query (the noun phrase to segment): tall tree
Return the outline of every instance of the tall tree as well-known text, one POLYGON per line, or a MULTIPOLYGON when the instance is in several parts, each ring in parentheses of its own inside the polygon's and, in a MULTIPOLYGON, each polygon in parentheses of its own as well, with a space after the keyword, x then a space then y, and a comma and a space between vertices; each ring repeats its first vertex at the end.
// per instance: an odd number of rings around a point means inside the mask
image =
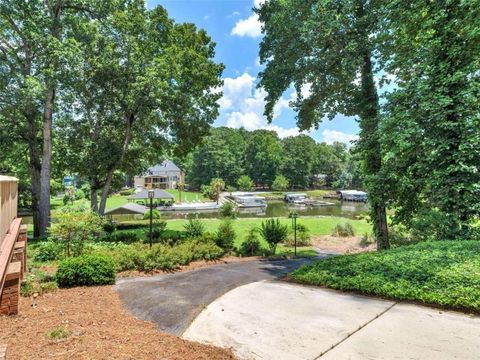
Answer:
POLYGON ((71 41, 68 30, 73 23, 91 18, 96 3, 79 0, 66 1, 62 0, 46 1, 5 0, 0 3, 0 45, 1 71, 0 112, 5 125, 9 127, 9 131, 14 132, 17 139, 28 144, 28 148, 32 189, 32 203, 34 218, 34 236, 44 236, 50 221, 50 174, 51 170, 53 113, 67 65, 75 59, 75 42, 71 41))
POLYGON ((247 173, 256 185, 264 185, 271 186, 274 180, 276 175, 279 171, 279 167, 281 159, 281 154, 282 150, 280 142, 276 132, 267 130, 256 130, 248 134, 247 139, 246 155, 246 169, 247 173))
POLYGON ((256 10, 263 25, 264 37, 261 44, 260 53, 261 62, 266 64, 266 68, 260 75, 261 80, 257 86, 265 88, 268 93, 265 113, 271 121, 275 103, 293 83, 297 96, 294 106, 298 112, 297 122, 300 129, 308 129, 319 124, 325 116, 332 118, 339 113, 351 116, 358 116, 361 131, 358 149, 362 155, 366 186, 371 207, 371 216, 378 249, 384 249, 389 247, 384 193, 378 175, 382 166, 381 152, 378 129, 380 118, 379 99, 375 82, 374 55, 378 49, 377 36, 380 23, 378 13, 378 1, 358 0, 335 1, 317 0, 269 0, 256 10))
POLYGON ((476 0, 469 1, 451 0, 442 2, 421 0, 413 2, 392 1, 388 5, 388 27, 385 31, 386 39, 385 61, 389 64, 388 72, 395 76, 397 87, 389 96, 388 114, 383 140, 385 144, 390 188, 393 195, 397 219, 408 226, 413 226, 414 221, 426 216, 439 219, 433 237, 453 239, 468 237, 473 222, 480 215, 480 204, 478 200, 480 192, 480 116, 479 104, 480 86, 480 2, 476 0))
POLYGON ((310 137, 306 135, 290 136, 282 140, 282 158, 281 169, 282 173, 288 180, 291 186, 305 188, 309 186, 314 162, 315 141, 310 137))
POLYGON ((193 148, 208 131, 218 112, 217 101, 221 95, 213 90, 221 84, 222 65, 213 61, 215 45, 203 30, 197 30, 193 24, 176 24, 169 18, 165 9, 159 6, 149 11, 143 0, 130 1, 107 17, 99 24, 93 24, 82 48, 85 60, 81 65, 82 82, 72 90, 79 103, 75 121, 67 122, 66 130, 84 149, 79 168, 90 179, 92 192, 92 208, 97 208, 95 192, 101 189, 101 200, 97 210, 103 214, 114 173, 120 169, 129 172, 135 171, 137 159, 158 159, 168 152, 182 154, 193 148))

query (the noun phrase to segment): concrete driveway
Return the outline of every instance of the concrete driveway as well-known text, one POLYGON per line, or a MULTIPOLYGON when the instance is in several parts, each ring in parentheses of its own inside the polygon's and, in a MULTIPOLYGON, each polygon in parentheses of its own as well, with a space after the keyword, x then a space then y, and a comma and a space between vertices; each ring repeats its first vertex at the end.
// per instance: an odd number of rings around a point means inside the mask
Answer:
POLYGON ((223 347, 231 347, 238 357, 244 359, 300 360, 311 359, 354 360, 371 359, 420 359, 425 360, 480 359, 480 317, 466 315, 407 304, 402 304, 312 287, 303 286, 277 281, 261 281, 239 287, 227 293, 209 305, 195 320, 182 336, 186 339, 208 343, 223 347))
MULTIPOLYGON (((155 322, 160 329, 180 336, 200 312, 213 301, 225 293, 242 285, 266 279, 274 279, 293 270, 301 265, 314 260, 315 259, 295 259, 293 260, 277 260, 273 261, 263 260, 250 261, 212 266, 190 271, 173 274, 149 277, 125 279, 117 281, 116 288, 127 309, 139 318, 155 322)), ((328 256, 328 253, 319 253, 317 259, 328 256)))

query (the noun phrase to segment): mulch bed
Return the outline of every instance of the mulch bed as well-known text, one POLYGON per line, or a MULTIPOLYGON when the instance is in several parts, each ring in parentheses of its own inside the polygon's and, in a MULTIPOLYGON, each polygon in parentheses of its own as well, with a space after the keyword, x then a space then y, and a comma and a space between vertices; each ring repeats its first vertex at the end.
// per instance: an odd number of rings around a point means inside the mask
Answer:
POLYGON ((177 359, 181 360, 196 359, 214 360, 219 359, 235 359, 230 350, 223 349, 184 340, 173 335, 158 331, 153 323, 137 319, 126 312, 117 294, 110 285, 102 287, 84 287, 59 290, 53 293, 43 295, 35 300, 37 306, 33 307, 31 298, 22 298, 20 302, 20 315, 0 318, 0 344, 7 344, 7 359, 103 359, 128 360, 177 359), (59 340, 52 340, 48 335, 52 330, 60 328, 67 330, 69 337, 59 340))

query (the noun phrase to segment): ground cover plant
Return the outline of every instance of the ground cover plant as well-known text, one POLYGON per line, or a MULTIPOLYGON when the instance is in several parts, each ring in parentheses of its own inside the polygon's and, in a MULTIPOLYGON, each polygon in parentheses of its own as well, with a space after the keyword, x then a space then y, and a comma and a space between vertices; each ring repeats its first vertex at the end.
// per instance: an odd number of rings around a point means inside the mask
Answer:
POLYGON ((332 257, 300 268, 289 275, 291 279, 305 284, 325 286, 341 290, 350 290, 395 299, 417 301, 428 304, 434 304, 453 308, 473 310, 480 313, 480 241, 446 241, 424 242, 380 252, 374 252, 332 257))

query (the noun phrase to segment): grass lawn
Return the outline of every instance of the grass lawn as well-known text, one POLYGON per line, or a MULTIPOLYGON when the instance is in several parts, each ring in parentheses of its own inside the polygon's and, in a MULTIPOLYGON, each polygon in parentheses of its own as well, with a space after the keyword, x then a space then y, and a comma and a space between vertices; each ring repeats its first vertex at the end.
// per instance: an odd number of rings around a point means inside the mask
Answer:
POLYGON ((416 301, 428 304, 434 304, 453 308, 480 311, 480 241, 439 241, 415 244, 385 251, 338 256, 319 261, 314 264, 304 266, 289 275, 292 279, 302 283, 329 287, 341 290, 359 291, 368 294, 394 299, 416 301))

